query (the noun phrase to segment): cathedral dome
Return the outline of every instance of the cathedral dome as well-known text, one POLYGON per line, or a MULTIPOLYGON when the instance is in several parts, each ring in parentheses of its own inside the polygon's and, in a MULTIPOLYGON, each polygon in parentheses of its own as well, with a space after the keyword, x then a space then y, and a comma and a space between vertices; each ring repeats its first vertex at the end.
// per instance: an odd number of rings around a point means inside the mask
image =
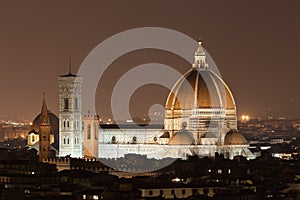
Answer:
POLYGON ((221 78, 209 69, 204 70, 192 68, 175 84, 167 99, 166 104, 166 110, 183 110, 197 108, 216 108, 235 109, 235 103, 232 95, 228 87, 221 78))
POLYGON ((240 133, 235 130, 230 130, 226 135, 224 141, 224 145, 244 145, 248 144, 248 142, 244 136, 240 133))
POLYGON ((199 109, 216 108, 235 109, 235 104, 233 96, 227 85, 225 83, 220 76, 210 69, 209 65, 206 61, 206 53, 202 46, 202 41, 198 41, 198 48, 194 56, 195 61, 191 69, 180 78, 174 86, 167 99, 166 104, 166 110, 184 110, 199 109))
POLYGON ((187 125, 188 124, 184 123, 182 125, 182 129, 175 133, 175 134, 170 140, 168 144, 171 145, 189 145, 194 144, 194 138, 192 133, 186 130, 185 129, 187 125))
MULTIPOLYGON (((192 131, 197 131, 201 137, 209 132, 220 133, 222 142, 229 129, 236 129, 237 122, 236 121, 236 108, 233 96, 229 88, 219 75, 212 69, 206 61, 206 53, 200 40, 197 51, 196 50, 194 57, 194 62, 191 69, 182 76, 174 85, 166 100, 165 109, 165 116, 164 127, 165 129, 173 132, 179 130, 181 122, 187 122, 187 130, 192 131)), ((195 138, 195 142, 197 143, 199 138, 195 138)))

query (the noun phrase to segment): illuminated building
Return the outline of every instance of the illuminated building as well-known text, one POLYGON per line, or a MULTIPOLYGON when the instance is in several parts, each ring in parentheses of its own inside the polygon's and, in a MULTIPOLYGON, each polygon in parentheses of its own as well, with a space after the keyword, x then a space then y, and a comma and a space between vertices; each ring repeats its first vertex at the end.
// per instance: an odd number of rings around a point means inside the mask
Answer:
POLYGON ((212 70, 211 70, 206 62, 206 54, 202 47, 201 42, 199 42, 199 46, 195 54, 195 60, 191 69, 180 78, 174 86, 167 99, 166 104, 166 114, 164 126, 165 130, 169 131, 172 135, 181 128, 182 123, 186 123, 187 125, 186 129, 192 132, 194 136, 195 144, 223 144, 226 133, 232 129, 237 129, 236 108, 234 99, 232 94, 225 82, 212 70))
POLYGON ((70 71, 68 74, 58 77, 59 89, 59 156, 62 157, 66 156, 77 157, 83 157, 83 134, 82 127, 81 104, 81 95, 82 77, 77 76, 72 74, 70 69, 70 71))
POLYGON ((233 96, 229 88, 218 74, 212 70, 206 60, 206 54, 202 46, 201 41, 194 56, 194 62, 191 69, 186 73, 176 82, 167 99, 165 105, 166 111, 165 116, 164 125, 139 126, 134 124, 130 124, 118 125, 109 123, 99 125, 99 120, 97 115, 93 113, 85 114, 83 120, 81 115, 82 107, 81 97, 82 77, 69 73, 58 78, 59 88, 59 156, 63 157, 67 156, 74 157, 116 158, 121 158, 128 154, 134 154, 145 155, 149 158, 161 159, 164 158, 181 158, 186 159, 189 155, 207 156, 212 157, 218 152, 231 159, 235 156, 242 155, 250 159, 255 157, 248 149, 249 145, 245 137, 236 131, 237 127, 236 106, 233 96))
MULTIPOLYGON (((166 104, 166 113, 164 123, 164 128, 152 126, 143 127, 135 125, 122 125, 119 127, 115 125, 100 125, 98 141, 98 153, 92 156, 99 158, 118 158, 123 157, 127 154, 136 154, 145 155, 149 158, 161 159, 165 157, 186 159, 188 155, 208 156, 213 157, 216 152, 222 153, 227 158, 231 159, 235 156, 242 155, 250 159, 255 157, 248 149, 249 145, 244 136, 237 132, 237 122, 235 101, 229 88, 222 79, 211 69, 206 61, 206 54, 200 41, 195 56, 195 60, 191 69, 180 78, 174 86, 167 99, 166 104)), ((85 130, 85 135, 90 132, 85 130)))

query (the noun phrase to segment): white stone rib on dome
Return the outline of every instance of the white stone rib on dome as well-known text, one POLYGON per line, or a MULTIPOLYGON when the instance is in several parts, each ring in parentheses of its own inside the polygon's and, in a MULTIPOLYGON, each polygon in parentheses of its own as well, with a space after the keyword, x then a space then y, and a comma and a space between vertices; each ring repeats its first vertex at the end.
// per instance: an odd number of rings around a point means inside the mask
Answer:
POLYGON ((197 108, 217 108, 234 109, 236 108, 234 99, 232 94, 228 87, 223 80, 209 69, 199 71, 195 68, 191 69, 180 78, 174 86, 168 96, 166 103, 166 110, 183 110, 197 108))

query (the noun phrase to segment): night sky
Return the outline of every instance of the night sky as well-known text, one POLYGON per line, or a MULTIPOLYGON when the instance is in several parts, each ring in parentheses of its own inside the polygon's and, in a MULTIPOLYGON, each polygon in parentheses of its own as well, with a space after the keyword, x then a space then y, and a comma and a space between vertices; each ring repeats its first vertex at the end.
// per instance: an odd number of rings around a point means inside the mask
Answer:
MULTIPOLYGON (((195 39, 202 38, 204 46, 216 63, 225 81, 229 86, 234 94, 238 109, 238 114, 248 114, 255 117, 277 116, 300 117, 300 63, 299 59, 300 45, 300 1, 283 1, 275 0, 263 1, 259 0, 255 1, 151 1, 52 1, 44 2, 30 1, 0 1, 0 89, 1 93, 0 102, 0 115, 16 119, 33 119, 40 111, 42 100, 42 92, 46 93, 48 108, 58 115, 58 91, 57 76, 68 73, 68 61, 72 57, 73 73, 76 73, 85 57, 94 47, 107 38, 122 31, 133 28, 150 26, 167 28, 179 31, 195 39)), ((116 60, 109 68, 98 86, 97 95, 97 111, 102 118, 111 117, 109 108, 110 94, 114 84, 122 74, 134 66, 151 62, 159 62, 173 67, 182 72, 187 71, 190 67, 186 61, 173 54, 156 50, 140 50, 125 55, 116 60)), ((131 109, 133 115, 141 115, 146 112, 149 105, 159 103, 163 104, 169 91, 164 88, 156 86, 146 86, 141 88, 133 95, 131 109), (146 95, 155 90, 157 95, 145 98, 146 95)))

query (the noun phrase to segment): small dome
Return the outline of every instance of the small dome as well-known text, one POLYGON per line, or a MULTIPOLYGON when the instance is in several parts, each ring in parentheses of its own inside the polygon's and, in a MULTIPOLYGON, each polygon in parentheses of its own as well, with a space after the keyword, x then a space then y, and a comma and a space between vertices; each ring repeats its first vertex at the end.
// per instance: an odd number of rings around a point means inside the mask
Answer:
POLYGON ((186 130, 185 129, 187 125, 185 122, 182 125, 182 129, 175 133, 175 134, 170 140, 168 144, 171 145, 190 145, 194 144, 194 138, 192 133, 186 130))
POLYGON ((248 144, 248 142, 243 135, 235 130, 230 130, 226 135, 224 140, 224 144, 227 145, 244 145, 248 144))
MULTIPOLYGON (((50 130, 50 134, 54 135, 54 145, 53 143, 54 148, 59 149, 59 120, 57 116, 48 110, 48 114, 50 121, 51 128, 50 130)), ((33 132, 38 134, 39 128, 39 126, 41 114, 40 114, 36 116, 32 123, 32 125, 30 129, 31 130, 30 133, 33 132)))

